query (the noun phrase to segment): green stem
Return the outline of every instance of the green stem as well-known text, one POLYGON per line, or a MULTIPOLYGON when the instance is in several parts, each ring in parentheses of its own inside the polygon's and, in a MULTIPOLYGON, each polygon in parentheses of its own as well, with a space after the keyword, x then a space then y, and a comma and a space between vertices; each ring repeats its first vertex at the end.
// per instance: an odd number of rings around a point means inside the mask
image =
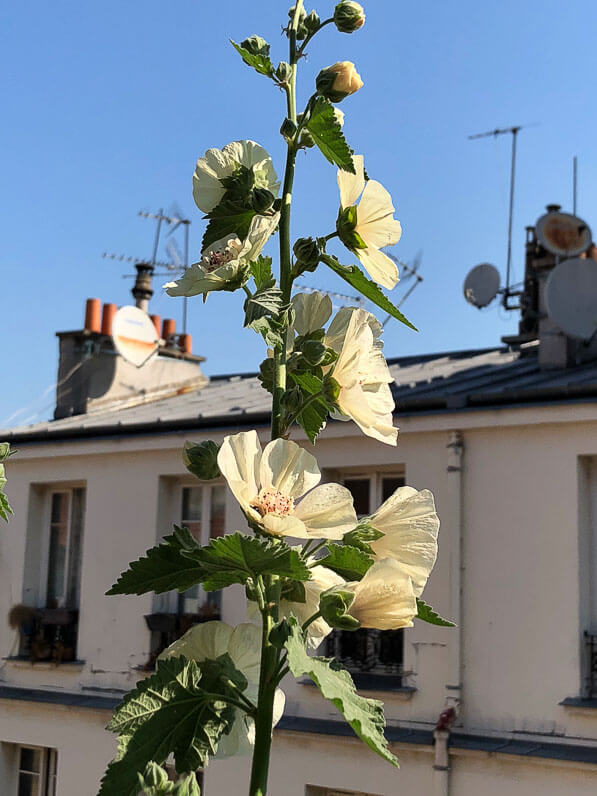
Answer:
POLYGON ((297 57, 299 58, 303 56, 306 47, 313 37, 325 26, 333 22, 335 18, 331 17, 320 24, 320 27, 315 31, 307 36, 303 43, 298 51, 297 57))

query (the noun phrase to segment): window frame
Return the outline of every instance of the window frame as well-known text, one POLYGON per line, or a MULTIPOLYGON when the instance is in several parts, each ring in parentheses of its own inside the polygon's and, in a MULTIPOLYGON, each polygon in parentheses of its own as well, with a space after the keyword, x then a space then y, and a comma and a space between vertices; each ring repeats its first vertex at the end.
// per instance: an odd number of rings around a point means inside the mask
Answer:
POLYGON ((18 749, 17 768, 14 796, 18 796, 20 788, 22 774, 37 774, 39 778, 39 796, 56 796, 57 792, 58 766, 58 753, 57 749, 49 747, 43 747, 26 744, 17 744, 18 749), (21 753, 23 749, 30 750, 34 752, 40 752, 41 756, 39 772, 27 771, 21 767, 21 753))

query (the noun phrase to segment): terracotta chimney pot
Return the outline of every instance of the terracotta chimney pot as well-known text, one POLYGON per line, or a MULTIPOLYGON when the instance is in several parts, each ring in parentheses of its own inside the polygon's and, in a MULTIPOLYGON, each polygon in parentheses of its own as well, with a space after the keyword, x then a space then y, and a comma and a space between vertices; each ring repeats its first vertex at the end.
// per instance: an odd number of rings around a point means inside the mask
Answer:
POLYGON ((91 332, 100 333, 101 329, 101 303, 99 299, 95 298, 89 298, 86 302, 84 329, 91 332))
POLYGON ((105 303, 103 307, 101 329, 101 333, 108 336, 112 334, 113 319, 117 311, 117 305, 114 303, 105 303))
POLYGON ((170 338, 176 333, 176 321, 172 319, 164 319, 162 327, 162 336, 166 342, 166 345, 169 345, 170 338))
POLYGON ((188 354, 192 354, 192 336, 189 334, 180 334, 178 341, 179 348, 182 353, 188 354))
POLYGON ((160 315, 152 314, 150 317, 154 325, 158 338, 160 337, 161 327, 161 317, 160 315))

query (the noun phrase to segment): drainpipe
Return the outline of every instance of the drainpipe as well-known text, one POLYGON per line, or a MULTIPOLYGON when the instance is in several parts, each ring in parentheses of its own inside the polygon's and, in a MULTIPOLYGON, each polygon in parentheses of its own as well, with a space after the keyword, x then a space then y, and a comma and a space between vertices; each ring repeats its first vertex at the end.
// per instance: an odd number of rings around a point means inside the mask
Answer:
POLYGON ((450 770, 449 747, 450 729, 456 718, 456 712, 453 707, 449 707, 440 714, 434 733, 433 796, 449 796, 450 788, 450 781, 449 774, 450 770))
POLYGON ((448 679, 446 685, 446 705, 459 712, 462 688, 462 570, 463 523, 462 516, 463 492, 463 454, 464 450, 463 437, 461 431, 452 431, 448 445, 448 459, 447 470, 450 486, 451 505, 447 515, 450 532, 450 610, 449 617, 457 626, 450 631, 448 679))

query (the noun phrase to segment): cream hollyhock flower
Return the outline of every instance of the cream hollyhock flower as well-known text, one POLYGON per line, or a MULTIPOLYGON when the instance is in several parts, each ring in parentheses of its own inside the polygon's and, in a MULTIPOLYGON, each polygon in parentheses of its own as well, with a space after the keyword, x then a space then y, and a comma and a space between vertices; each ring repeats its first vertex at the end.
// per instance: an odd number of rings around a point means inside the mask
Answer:
POLYGON ((316 79, 316 84, 317 92, 331 101, 335 103, 340 102, 348 96, 355 93, 362 88, 364 84, 353 63, 349 61, 343 61, 334 64, 321 70, 316 79))
POLYGON ((382 331, 381 325, 373 315, 361 309, 344 308, 339 311, 330 325, 324 343, 338 353, 338 358, 332 367, 331 374, 341 387, 337 403, 342 414, 335 415, 336 419, 353 419, 365 434, 387 444, 396 445, 398 430, 392 424, 395 405, 389 385, 394 382, 382 352, 383 345, 380 339, 382 331))
MULTIPOLYGON (((305 622, 319 610, 319 602, 321 594, 325 591, 336 586, 342 586, 345 582, 338 574, 323 566, 317 565, 312 567, 311 572, 312 576, 311 580, 303 582, 305 590, 305 603, 293 602, 282 600, 280 604, 280 611, 282 616, 287 617, 294 615, 302 625, 305 622)), ((316 649, 332 629, 321 616, 307 627, 307 645, 309 649, 316 649)))
POLYGON ((428 490, 418 491, 411 487, 406 486, 398 488, 366 522, 384 534, 382 538, 369 543, 377 559, 391 558, 399 562, 404 572, 411 578, 415 596, 420 597, 436 560, 438 547, 437 540, 440 523, 435 507, 433 494, 428 490))
POLYGON ((280 213, 276 213, 271 216, 256 215, 251 223, 247 237, 243 243, 234 234, 216 242, 205 249, 199 262, 190 266, 177 281, 168 282, 162 286, 170 296, 193 296, 220 290, 235 290, 241 287, 245 278, 246 266, 259 255, 278 225, 280 213))
POLYGON ((347 584, 344 588, 354 592, 355 598, 347 613, 359 620, 363 627, 390 630, 413 626, 413 620, 418 611, 412 580, 400 563, 393 559, 387 558, 374 564, 367 572, 360 582, 347 584))
POLYGON ((221 180, 232 176, 241 166, 253 171, 255 179, 254 187, 267 189, 276 197, 280 187, 272 161, 266 150, 254 141, 244 140, 230 143, 221 150, 214 148, 208 150, 197 162, 193 178, 193 196, 196 204, 202 212, 209 213, 219 204, 226 192, 221 180))
MULTIPOLYGON (((170 646, 160 655, 159 659, 183 656, 188 659, 198 661, 213 660, 225 654, 229 655, 236 668, 246 677, 249 684, 244 694, 256 704, 258 695, 261 651, 261 629, 253 624, 247 623, 232 627, 224 622, 213 621, 194 626, 184 635, 170 646)), ((218 744, 216 759, 252 753, 255 737, 254 720, 238 709, 229 735, 223 735, 218 744)), ((277 724, 284 712, 285 694, 279 689, 275 691, 273 725, 277 724)))
POLYGON ((398 270, 396 265, 380 248, 393 245, 399 241, 402 233, 401 223, 392 216, 395 211, 390 194, 380 183, 374 180, 365 181, 364 168, 364 159, 362 155, 353 156, 356 175, 339 169, 337 178, 340 194, 341 211, 338 218, 337 229, 342 242, 356 255, 374 281, 388 289, 394 288, 398 281, 398 270))
POLYGON ((345 487, 334 483, 328 483, 318 486, 321 475, 314 457, 295 443, 282 439, 269 442, 262 452, 257 433, 253 430, 226 437, 219 452, 217 460, 221 472, 249 521, 258 525, 269 534, 276 536, 288 536, 305 539, 314 538, 339 539, 357 524, 352 495, 345 487), (308 492, 306 496, 295 505, 296 501, 308 492))
POLYGON ((310 293, 297 293, 292 299, 292 307, 294 311, 294 318, 293 327, 297 334, 302 335, 306 335, 319 329, 323 328, 331 316, 332 312, 332 303, 329 296, 318 291, 310 293))

